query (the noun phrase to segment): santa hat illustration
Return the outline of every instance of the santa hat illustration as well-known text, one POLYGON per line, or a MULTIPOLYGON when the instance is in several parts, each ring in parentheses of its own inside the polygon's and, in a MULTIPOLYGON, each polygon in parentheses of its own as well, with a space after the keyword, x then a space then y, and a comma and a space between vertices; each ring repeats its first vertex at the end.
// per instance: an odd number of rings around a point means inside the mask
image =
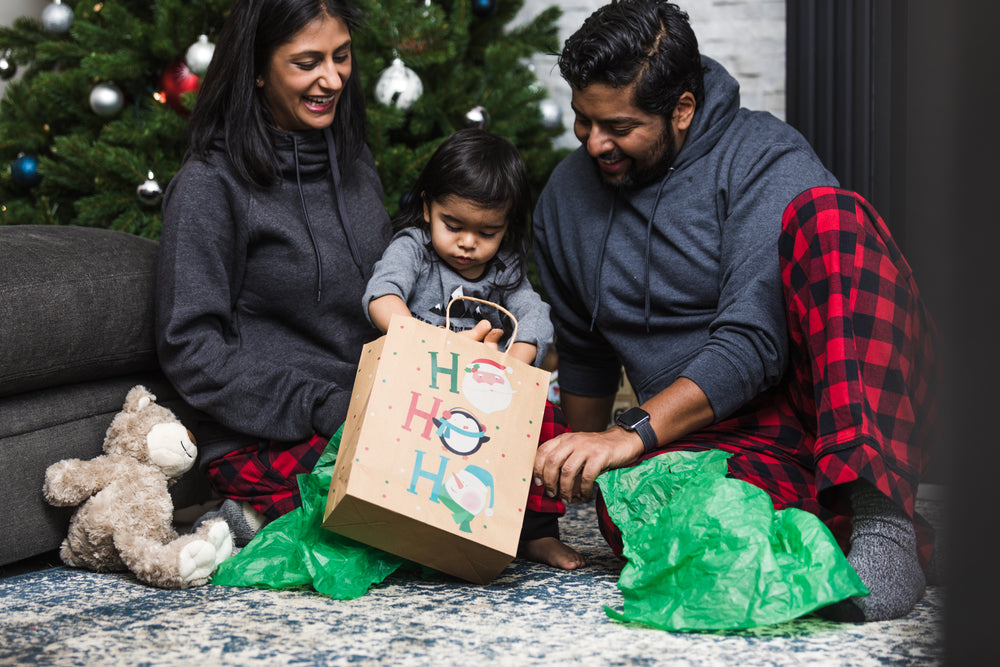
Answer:
POLYGON ((514 369, 487 358, 481 358, 473 361, 466 369, 466 371, 472 373, 477 377, 477 381, 486 382, 490 384, 497 383, 503 384, 505 378, 505 374, 512 374, 514 369))

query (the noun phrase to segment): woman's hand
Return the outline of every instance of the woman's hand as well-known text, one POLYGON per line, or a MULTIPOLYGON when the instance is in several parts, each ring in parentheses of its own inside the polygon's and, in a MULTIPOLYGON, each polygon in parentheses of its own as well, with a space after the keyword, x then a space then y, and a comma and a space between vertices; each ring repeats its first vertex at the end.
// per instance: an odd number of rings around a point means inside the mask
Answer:
POLYGON ((537 451, 533 472, 533 484, 544 485, 546 495, 553 498, 557 497, 567 504, 589 501, 592 497, 594 483, 599 475, 608 470, 624 467, 634 462, 643 453, 643 444, 638 434, 616 427, 601 432, 567 432, 542 444, 537 451))

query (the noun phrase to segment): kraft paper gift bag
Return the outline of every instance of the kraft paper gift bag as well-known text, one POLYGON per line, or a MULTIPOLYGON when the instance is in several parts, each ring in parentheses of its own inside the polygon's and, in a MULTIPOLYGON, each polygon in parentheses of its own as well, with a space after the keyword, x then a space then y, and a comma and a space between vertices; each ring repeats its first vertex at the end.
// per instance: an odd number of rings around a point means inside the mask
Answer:
POLYGON ((387 334, 364 347, 326 503, 323 527, 347 537, 474 583, 489 583, 515 558, 548 389, 549 373, 449 330, 403 316, 393 316, 387 334))

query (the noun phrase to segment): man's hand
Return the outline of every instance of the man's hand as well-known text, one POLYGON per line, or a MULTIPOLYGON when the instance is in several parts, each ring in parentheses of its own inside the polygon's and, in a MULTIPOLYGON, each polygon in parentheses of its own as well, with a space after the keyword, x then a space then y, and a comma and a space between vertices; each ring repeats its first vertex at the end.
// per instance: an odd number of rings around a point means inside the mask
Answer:
MULTIPOLYGON (((537 451, 533 473, 533 483, 544 485, 548 496, 559 498, 567 504, 588 501, 592 498, 594 481, 602 472, 632 465, 644 452, 641 436, 617 426, 598 432, 606 423, 615 396, 584 397, 563 391, 563 408, 570 426, 579 429, 593 428, 594 432, 579 431, 565 433, 542 444, 537 451)), ((706 396, 693 381, 682 377, 641 405, 651 416, 651 423, 660 447, 714 422, 714 414, 706 396)))
POLYGON ((640 436, 616 426, 601 433, 573 432, 564 433, 542 444, 537 451, 533 473, 533 484, 544 485, 546 494, 550 497, 557 497, 568 504, 591 500, 595 479, 605 471, 626 466, 634 462, 643 453, 643 445, 640 436))

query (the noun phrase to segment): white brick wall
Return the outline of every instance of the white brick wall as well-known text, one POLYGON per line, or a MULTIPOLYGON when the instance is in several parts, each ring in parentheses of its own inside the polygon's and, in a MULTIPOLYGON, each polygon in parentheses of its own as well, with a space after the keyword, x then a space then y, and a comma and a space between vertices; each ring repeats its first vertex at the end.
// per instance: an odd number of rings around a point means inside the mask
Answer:
MULTIPOLYGON (((749 108, 770 111, 780 118, 785 118, 785 0, 678 0, 679 6, 688 13, 703 53, 721 62, 740 81, 742 104, 749 108)), ((559 75, 555 56, 536 55, 532 60, 536 73, 560 107, 566 131, 558 142, 561 146, 576 147, 578 143, 571 131, 572 117, 569 88, 559 75)), ((591 13, 604 4, 607 0, 525 0, 525 4, 515 23, 533 15, 541 9, 557 3, 564 13, 559 24, 560 44, 574 32, 591 13)))

